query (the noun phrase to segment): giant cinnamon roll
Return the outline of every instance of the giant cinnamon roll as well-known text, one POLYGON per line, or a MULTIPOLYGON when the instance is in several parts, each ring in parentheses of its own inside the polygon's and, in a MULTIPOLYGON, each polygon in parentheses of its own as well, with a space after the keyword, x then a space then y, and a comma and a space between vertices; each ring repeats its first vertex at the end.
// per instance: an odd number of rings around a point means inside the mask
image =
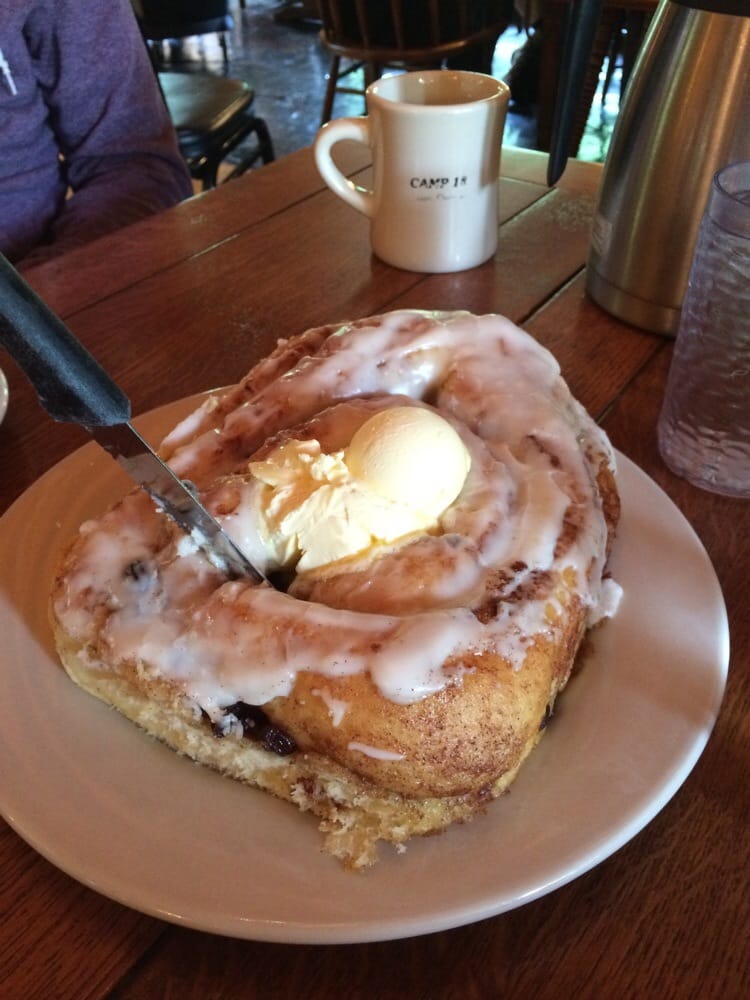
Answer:
POLYGON ((571 395, 552 355, 502 316, 400 311, 341 325, 319 328, 282 343, 236 387, 207 401, 164 440, 161 452, 179 476, 191 480, 225 528, 277 585, 225 578, 138 489, 97 520, 86 523, 64 556, 52 595, 52 621, 62 662, 75 681, 180 752, 309 810, 320 819, 327 849, 354 869, 374 862, 379 839, 397 844, 470 818, 506 789, 541 735, 587 628, 607 614, 615 588, 604 571, 619 512, 612 451, 604 434, 571 395), (377 502, 363 498, 356 470, 365 437, 372 456, 390 425, 408 455, 400 467, 384 458, 377 502), (422 498, 407 513, 398 495, 400 480, 427 481, 425 496, 440 493, 452 462, 462 479, 431 512, 422 498), (440 424, 432 459, 426 458, 414 426, 440 424), (346 546, 337 549, 341 519, 349 524, 346 546), (337 506, 341 483, 348 483, 343 516, 337 506), (301 503, 299 465, 307 479, 301 503))

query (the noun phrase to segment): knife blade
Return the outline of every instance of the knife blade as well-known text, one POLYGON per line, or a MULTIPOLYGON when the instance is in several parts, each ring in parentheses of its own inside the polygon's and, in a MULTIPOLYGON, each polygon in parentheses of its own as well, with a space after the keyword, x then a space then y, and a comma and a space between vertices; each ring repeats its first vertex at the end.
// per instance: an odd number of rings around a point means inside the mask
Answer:
POLYGON ((0 254, 0 343, 14 359, 32 384, 44 409, 57 421, 80 424, 149 493, 156 503, 194 542, 217 568, 232 578, 246 577, 257 582, 266 582, 263 574, 253 566, 200 501, 193 490, 169 468, 131 424, 131 403, 122 390, 4 257, 0 254))
POLYGON ((179 478, 158 456, 129 422, 108 426, 87 428, 97 442, 116 459, 129 475, 147 491, 154 501, 193 541, 215 567, 231 578, 247 577, 261 583, 266 579, 247 559, 197 497, 194 486, 179 478))

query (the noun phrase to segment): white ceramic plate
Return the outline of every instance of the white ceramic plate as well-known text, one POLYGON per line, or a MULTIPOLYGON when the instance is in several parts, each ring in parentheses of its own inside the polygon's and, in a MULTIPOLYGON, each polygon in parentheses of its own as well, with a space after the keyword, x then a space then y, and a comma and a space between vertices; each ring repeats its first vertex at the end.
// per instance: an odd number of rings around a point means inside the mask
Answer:
POLYGON ((7 380, 4 372, 0 368, 0 423, 3 419, 7 410, 9 394, 7 380))
MULTIPOLYGON (((711 564, 694 532, 665 494, 627 459, 619 457, 623 513, 612 569, 626 591, 618 616, 595 633, 592 652, 560 702, 559 713, 509 793, 471 824, 453 828, 440 837, 412 841, 402 856, 384 847, 380 864, 363 874, 349 874, 322 852, 315 820, 290 806, 195 765, 142 734, 135 726, 72 685, 56 660, 47 623, 47 597, 57 552, 82 521, 125 492, 125 474, 92 444, 52 468, 0 520, 0 811, 21 836, 61 869, 100 892, 146 913, 199 929, 250 939, 304 943, 343 943, 404 937, 461 925, 512 909, 565 884, 612 854, 658 813, 687 777, 709 737, 722 697, 728 660, 728 629, 723 599, 711 564)), ((193 404, 184 401, 152 413, 139 424, 148 438, 155 441, 193 404)))

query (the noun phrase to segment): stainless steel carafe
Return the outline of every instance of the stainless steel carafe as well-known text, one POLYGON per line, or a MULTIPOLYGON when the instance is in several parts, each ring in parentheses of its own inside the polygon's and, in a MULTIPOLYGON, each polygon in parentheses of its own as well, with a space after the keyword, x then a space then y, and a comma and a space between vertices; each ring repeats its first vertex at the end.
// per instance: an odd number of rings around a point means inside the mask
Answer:
POLYGON ((722 166, 740 160, 750 160, 750 0, 661 0, 647 33, 621 104, 605 165, 593 231, 587 274, 587 291, 605 310, 638 327, 664 334, 675 334, 701 217, 707 201, 712 175, 722 166))

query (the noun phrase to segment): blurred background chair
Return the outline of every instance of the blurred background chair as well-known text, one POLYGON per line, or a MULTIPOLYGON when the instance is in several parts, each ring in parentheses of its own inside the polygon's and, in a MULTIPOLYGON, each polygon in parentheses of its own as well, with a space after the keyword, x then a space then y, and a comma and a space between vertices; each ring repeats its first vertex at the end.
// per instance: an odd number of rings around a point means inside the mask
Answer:
POLYGON ((229 0, 131 0, 142 34, 161 62, 163 42, 208 34, 218 34, 225 65, 228 61, 227 33, 231 31, 234 23, 229 11, 229 0))
POLYGON ((385 69, 409 69, 449 67, 491 72, 492 57, 497 39, 511 22, 513 15, 512 0, 370 0, 317 0, 322 23, 321 40, 331 55, 321 119, 322 124, 331 119, 336 93, 364 93, 364 87, 353 86, 347 79, 358 69, 363 69, 365 87, 380 76, 385 69), (342 58, 348 62, 342 70, 342 58))
POLYGON ((241 175, 260 159, 264 164, 274 160, 274 149, 266 122, 253 113, 254 89, 245 81, 199 73, 160 72, 157 77, 176 132, 180 149, 193 177, 206 190, 217 186, 219 166, 252 135, 256 140, 248 151, 241 151, 222 180, 226 181, 241 175))
MULTIPOLYGON (((197 34, 217 32, 221 34, 232 27, 232 20, 228 13, 228 0, 131 0, 166 106, 177 135, 179 147, 193 178, 205 190, 215 187, 219 180, 219 168, 231 155, 231 161, 221 179, 228 180, 239 176, 259 160, 266 164, 274 159, 274 148, 266 122, 253 112, 255 92, 248 81, 202 72, 172 72, 163 70, 162 54, 152 42, 190 37, 197 34), (255 140, 247 149, 244 144, 252 136, 255 140)), ((222 46, 226 67, 227 51, 225 40, 222 46)))

